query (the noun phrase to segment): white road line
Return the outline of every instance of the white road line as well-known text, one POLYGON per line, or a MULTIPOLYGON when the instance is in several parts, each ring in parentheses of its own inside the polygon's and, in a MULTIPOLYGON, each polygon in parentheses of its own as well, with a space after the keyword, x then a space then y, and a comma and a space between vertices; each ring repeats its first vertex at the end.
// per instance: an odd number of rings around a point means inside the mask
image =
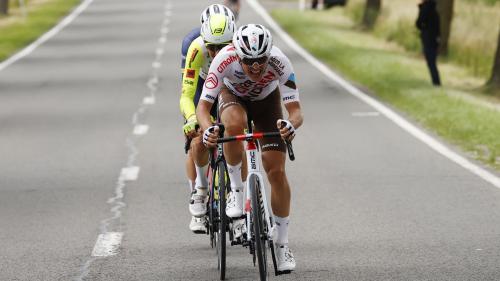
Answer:
POLYGON ((355 117, 376 117, 380 116, 380 112, 353 112, 351 115, 355 117))
POLYGON ((361 91, 352 85, 347 81, 335 73, 328 67, 313 56, 303 48, 277 24, 257 0, 246 0, 250 5, 269 25, 285 42, 289 46, 326 76, 340 85, 354 96, 368 104, 406 131, 429 146, 436 151, 459 165, 475 174, 500 189, 500 178, 456 153, 412 124, 381 103, 361 91))
POLYGON ((122 240, 123 234, 122 232, 108 232, 99 235, 97 239, 96 243, 93 249, 92 254, 93 257, 103 257, 112 256, 117 254, 122 240))
POLYGON ((120 178, 126 181, 136 181, 138 178, 140 167, 138 166, 133 166, 129 167, 126 167, 122 168, 120 175, 120 178))
POLYGON ((134 132, 133 130, 134 135, 136 135, 140 136, 144 135, 148 132, 149 128, 149 126, 147 125, 141 124, 134 126, 134 132))
POLYGON ((50 30, 44 34, 31 44, 1 63, 0 64, 0 71, 1 71, 20 59, 28 55, 34 51, 38 47, 47 41, 61 31, 65 27, 69 24, 90 5, 94 0, 85 0, 70 14, 66 17, 50 30))
MULTIPOLYGON (((158 71, 161 66, 161 59, 164 52, 164 46, 167 41, 166 34, 169 29, 160 29, 161 33, 158 41, 158 45, 155 51, 157 56, 152 64, 152 73, 146 85, 149 90, 149 94, 143 98, 142 103, 132 117, 133 133, 136 136, 127 136, 126 143, 129 153, 126 167, 122 168, 116 185, 114 197, 108 198, 107 204, 111 205, 110 211, 112 215, 100 222, 100 233, 91 256, 80 269, 80 273, 74 280, 81 281, 89 274, 92 263, 98 258, 110 256, 118 254, 118 252, 124 232, 113 232, 109 229, 119 227, 122 214, 121 210, 127 206, 123 200, 125 196, 125 189, 128 181, 136 181, 139 175, 140 167, 135 165, 136 157, 139 153, 136 143, 139 136, 145 134, 149 129, 148 125, 142 124, 141 119, 150 107, 147 106, 155 104, 155 93, 158 91, 159 79, 158 71)), ((172 7, 171 0, 166 0, 165 11, 172 7)), ((162 23, 164 28, 170 21, 166 18, 162 23)))
POLYGON ((155 97, 145 97, 143 100, 143 104, 146 105, 154 105, 155 103, 155 97))

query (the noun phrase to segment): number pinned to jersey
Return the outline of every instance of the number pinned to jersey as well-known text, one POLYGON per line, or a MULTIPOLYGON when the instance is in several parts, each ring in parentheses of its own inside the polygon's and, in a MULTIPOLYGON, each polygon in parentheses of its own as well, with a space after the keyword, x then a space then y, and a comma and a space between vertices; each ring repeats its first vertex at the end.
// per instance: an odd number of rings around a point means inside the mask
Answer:
POLYGON ((194 79, 195 77, 195 70, 193 69, 187 69, 186 72, 186 78, 194 79))

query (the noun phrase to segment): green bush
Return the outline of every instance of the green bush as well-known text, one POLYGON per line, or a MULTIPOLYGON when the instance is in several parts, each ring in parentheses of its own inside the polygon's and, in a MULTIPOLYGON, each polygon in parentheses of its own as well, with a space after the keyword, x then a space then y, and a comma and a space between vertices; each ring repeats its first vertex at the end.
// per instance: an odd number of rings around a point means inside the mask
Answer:
POLYGON ((363 17, 364 10, 365 8, 365 4, 361 2, 353 2, 355 3, 350 3, 346 6, 345 10, 348 16, 357 24, 361 24, 363 17))
POLYGON ((448 58, 451 61, 467 67, 471 74, 478 77, 488 77, 491 72, 493 59, 493 55, 486 52, 480 52, 480 46, 471 46, 454 44, 450 44, 448 58))
POLYGON ((400 19, 397 24, 383 25, 378 26, 375 30, 375 34, 379 37, 385 38, 389 41, 394 42, 402 46, 407 50, 415 52, 421 52, 421 44, 420 40, 419 35, 415 27, 413 22, 405 19, 400 19))

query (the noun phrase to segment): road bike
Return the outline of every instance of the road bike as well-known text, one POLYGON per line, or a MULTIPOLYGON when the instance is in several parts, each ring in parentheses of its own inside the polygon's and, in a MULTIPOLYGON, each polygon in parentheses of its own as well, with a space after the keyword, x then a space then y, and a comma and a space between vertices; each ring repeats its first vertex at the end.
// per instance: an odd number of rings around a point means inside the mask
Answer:
MULTIPOLYGON (((218 147, 222 152, 221 148, 223 143, 234 141, 246 141, 246 147, 245 147, 248 170, 246 185, 245 189, 246 199, 244 205, 244 211, 246 230, 242 235, 242 240, 234 241, 231 234, 232 245, 241 244, 245 247, 248 247, 253 259, 254 266, 258 264, 260 280, 267 280, 269 275, 268 264, 267 258, 269 253, 272 259, 275 275, 285 274, 291 272, 278 272, 273 239, 274 225, 266 195, 264 184, 264 180, 261 169, 261 151, 257 140, 270 137, 280 137, 280 132, 252 132, 251 120, 249 123, 249 132, 246 134, 221 138, 217 139, 218 147)), ((292 146, 290 142, 286 142, 289 157, 292 162, 295 158, 292 146)))
MULTIPOLYGON (((218 267, 220 280, 225 280, 226 260, 226 236, 228 229, 229 218, 225 215, 227 189, 230 187, 229 177, 227 171, 227 165, 223 153, 223 144, 217 146, 217 149, 211 151, 209 159, 210 167, 208 171, 209 186, 208 195, 209 196, 208 205, 207 234, 209 235, 211 247, 216 249, 218 260, 218 267)), ((219 134, 223 137, 224 131, 224 127, 220 126, 219 134)))

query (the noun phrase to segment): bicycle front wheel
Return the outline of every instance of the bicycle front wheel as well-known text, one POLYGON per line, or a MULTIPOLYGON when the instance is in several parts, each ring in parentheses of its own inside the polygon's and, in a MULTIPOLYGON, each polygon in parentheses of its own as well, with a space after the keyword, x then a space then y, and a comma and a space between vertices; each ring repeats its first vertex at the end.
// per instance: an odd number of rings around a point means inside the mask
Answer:
POLYGON ((250 182, 250 188, 252 196, 252 222, 254 235, 255 247, 259 269, 259 275, 261 281, 266 280, 268 275, 267 268, 267 254, 266 250, 267 230, 267 225, 264 225, 265 221, 265 214, 263 205, 261 201, 261 192, 260 183, 258 177, 254 175, 252 175, 249 180, 250 182))
POLYGON ((218 268, 220 272, 220 280, 225 280, 226 260, 226 231, 228 220, 226 216, 225 210, 226 206, 226 170, 224 162, 220 162, 218 165, 218 212, 219 218, 217 238, 218 262, 218 268))

